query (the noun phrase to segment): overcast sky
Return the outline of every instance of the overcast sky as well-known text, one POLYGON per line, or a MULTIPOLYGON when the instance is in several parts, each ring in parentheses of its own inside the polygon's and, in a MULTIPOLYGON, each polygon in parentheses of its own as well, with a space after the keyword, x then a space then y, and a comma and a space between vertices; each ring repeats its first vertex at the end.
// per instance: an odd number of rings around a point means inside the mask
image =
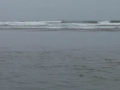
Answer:
POLYGON ((120 0, 0 0, 0 21, 30 21, 47 20, 106 20, 119 19, 120 21, 120 0))

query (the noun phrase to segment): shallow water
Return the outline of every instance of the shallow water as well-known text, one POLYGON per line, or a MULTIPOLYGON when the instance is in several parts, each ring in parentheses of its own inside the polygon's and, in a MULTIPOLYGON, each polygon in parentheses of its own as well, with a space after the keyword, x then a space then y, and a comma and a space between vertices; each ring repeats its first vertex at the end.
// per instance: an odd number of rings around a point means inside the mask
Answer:
POLYGON ((119 73, 120 67, 120 39, 119 41, 120 36, 120 32, 116 31, 116 32, 109 31, 111 32, 105 31, 77 31, 79 30, 73 31, 35 31, 23 30, 19 31, 13 30, 1 30, 0 33, 0 89, 3 90, 69 90, 81 90, 79 89, 86 90, 119 90, 120 88, 119 83, 120 85, 120 71, 119 73))

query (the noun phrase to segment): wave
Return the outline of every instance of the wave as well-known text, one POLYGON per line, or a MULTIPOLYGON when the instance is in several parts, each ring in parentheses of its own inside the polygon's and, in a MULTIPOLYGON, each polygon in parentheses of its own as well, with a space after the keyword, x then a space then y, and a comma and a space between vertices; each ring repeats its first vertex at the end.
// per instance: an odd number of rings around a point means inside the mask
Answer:
POLYGON ((118 21, 66 21, 60 20, 62 21, 26 21, 22 22, 20 21, 15 21, 11 22, 13 21, 4 22, 0 22, 0 28, 40 28, 44 29, 42 28, 48 28, 48 29, 50 28, 59 29, 63 28, 68 29, 76 28, 74 29, 107 29, 120 28, 120 22, 118 21))
POLYGON ((98 23, 98 21, 66 21, 62 20, 62 23, 98 23))

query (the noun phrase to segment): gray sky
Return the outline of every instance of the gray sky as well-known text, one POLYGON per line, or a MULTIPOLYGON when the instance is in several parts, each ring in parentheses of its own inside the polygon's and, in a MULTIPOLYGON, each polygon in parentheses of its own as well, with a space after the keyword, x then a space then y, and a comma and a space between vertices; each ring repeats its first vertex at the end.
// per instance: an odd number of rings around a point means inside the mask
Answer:
POLYGON ((0 0, 0 21, 26 21, 50 20, 104 20, 119 19, 120 21, 120 0, 0 0))

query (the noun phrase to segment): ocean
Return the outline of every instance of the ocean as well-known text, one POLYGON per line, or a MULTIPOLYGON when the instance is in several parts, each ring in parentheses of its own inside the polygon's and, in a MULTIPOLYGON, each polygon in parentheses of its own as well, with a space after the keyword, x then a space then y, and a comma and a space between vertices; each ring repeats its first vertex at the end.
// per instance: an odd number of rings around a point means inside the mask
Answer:
POLYGON ((62 21, 12 21, 0 22, 0 29, 5 29, 16 28, 18 29, 27 28, 31 29, 30 28, 47 29, 111 29, 120 28, 120 21, 112 21, 114 20, 108 21, 66 21, 60 20, 62 21))
POLYGON ((119 23, 111 23, 107 21, 98 23, 94 22, 94 24, 84 22, 84 24, 79 23, 81 22, 68 23, 68 21, 57 22, 55 21, 51 22, 45 21, 43 22, 0 22, 0 89, 3 90, 119 90, 120 88, 120 71, 119 73, 120 67, 120 38, 119 23))

